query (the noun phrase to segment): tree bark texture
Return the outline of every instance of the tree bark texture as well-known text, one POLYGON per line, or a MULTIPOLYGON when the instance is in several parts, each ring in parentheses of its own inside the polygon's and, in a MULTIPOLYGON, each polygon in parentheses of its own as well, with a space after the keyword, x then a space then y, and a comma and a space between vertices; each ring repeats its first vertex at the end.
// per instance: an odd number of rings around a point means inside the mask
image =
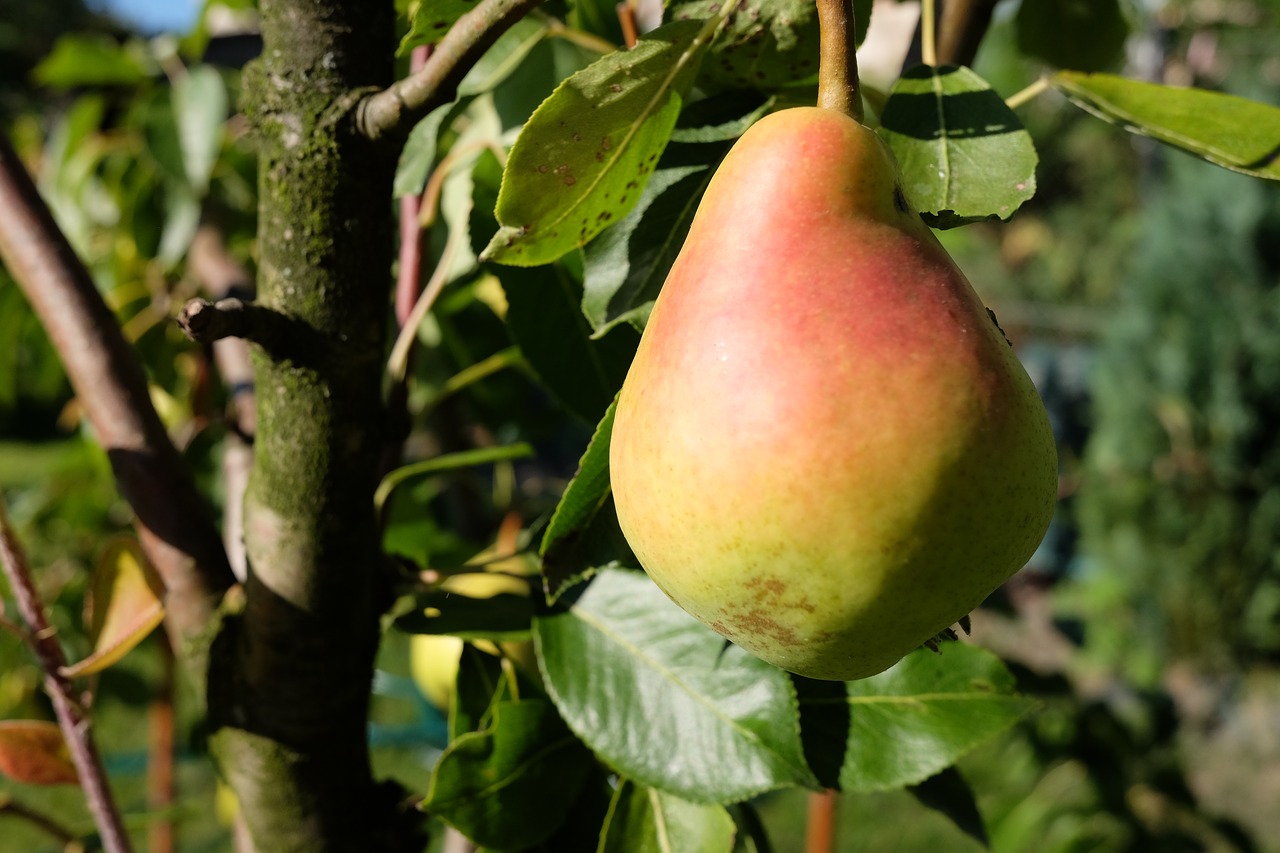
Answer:
POLYGON ((392 3, 361 0, 261 0, 263 55, 245 72, 245 109, 252 123, 259 160, 259 308, 277 314, 269 335, 252 343, 258 411, 255 454, 243 511, 248 569, 243 607, 228 613, 212 651, 210 696, 211 750, 235 792, 257 851, 274 853, 413 849, 417 816, 400 813, 397 789, 375 785, 370 771, 366 729, 370 688, 385 586, 373 499, 382 435, 381 384, 394 235, 390 199, 396 152, 368 140, 356 131, 355 108, 362 96, 391 84, 395 46, 392 3))

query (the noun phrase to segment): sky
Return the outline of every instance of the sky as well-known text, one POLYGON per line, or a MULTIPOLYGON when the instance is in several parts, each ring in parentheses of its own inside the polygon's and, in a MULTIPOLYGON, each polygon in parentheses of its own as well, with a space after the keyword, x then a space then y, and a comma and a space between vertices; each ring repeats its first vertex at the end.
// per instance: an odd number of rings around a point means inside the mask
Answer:
POLYGON ((148 34, 165 31, 183 34, 191 29, 203 4, 200 0, 89 0, 88 5, 92 8, 109 12, 119 19, 148 34))

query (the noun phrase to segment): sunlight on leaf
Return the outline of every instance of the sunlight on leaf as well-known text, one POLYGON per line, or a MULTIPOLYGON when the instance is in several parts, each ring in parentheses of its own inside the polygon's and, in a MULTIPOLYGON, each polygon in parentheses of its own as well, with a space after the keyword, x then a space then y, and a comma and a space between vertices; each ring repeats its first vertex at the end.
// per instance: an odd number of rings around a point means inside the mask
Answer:
POLYGON ((545 265, 584 243, 634 207, 669 138, 701 60, 720 20, 707 22, 685 21, 669 24, 641 38, 633 49, 611 53, 566 79, 529 119, 515 144, 506 165, 496 211, 501 227, 484 252, 484 259, 519 266, 545 265))
POLYGON ((100 672, 125 656, 162 622, 164 614, 162 584, 137 542, 130 538, 118 538, 110 542, 94 568, 87 603, 89 630, 94 642, 94 651, 83 660, 64 669, 64 675, 72 677, 100 672))
POLYGON ((593 578, 567 610, 534 618, 534 635, 548 690, 571 729, 618 772, 645 785, 699 802, 734 802, 780 787, 817 784, 803 757, 794 691, 786 674, 729 643, 676 606, 641 572, 606 568, 593 578))
POLYGON ((1189 152, 1222 167, 1267 180, 1280 180, 1280 108, 1231 95, 1199 89, 1166 86, 1104 74, 1084 74, 1062 70, 1048 79, 1050 83, 1083 109, 1130 132, 1151 137, 1189 152))
POLYGON ((729 813, 719 805, 694 803, 624 779, 616 788, 602 832, 597 853, 730 853, 734 848, 736 827, 729 813))
POLYGON ((1035 171, 1038 160, 1032 140, 1008 106, 981 78, 968 68, 915 66, 896 82, 883 111, 880 132, 893 151, 902 173, 906 196, 932 227, 947 228, 993 218, 1006 219, 1035 193, 1035 171))

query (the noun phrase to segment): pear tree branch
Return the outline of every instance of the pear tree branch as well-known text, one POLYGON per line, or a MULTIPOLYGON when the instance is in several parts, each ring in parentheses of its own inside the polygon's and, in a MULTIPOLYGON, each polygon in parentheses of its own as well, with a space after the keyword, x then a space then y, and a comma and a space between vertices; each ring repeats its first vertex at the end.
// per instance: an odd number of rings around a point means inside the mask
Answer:
POLYGON ((416 123, 436 108, 452 101, 456 97, 457 85, 502 33, 540 4, 543 0, 482 0, 475 8, 458 19, 446 35, 433 49, 430 56, 420 69, 382 91, 365 98, 357 112, 357 126, 360 133, 372 140, 403 138, 416 123))
POLYGON ((945 0, 942 7, 939 38, 937 48, 937 59, 940 64, 972 65, 979 47, 990 25, 993 12, 998 0, 945 0))
POLYGON ((179 648, 185 649, 207 626, 223 593, 234 581, 220 537, 204 501, 152 405, 144 372, 89 274, 65 238, 7 138, 0 133, 0 258, 28 299, 54 345, 99 442, 108 453, 119 488, 135 512, 141 544, 166 585, 166 623, 179 648))
POLYGON ((90 722, 70 680, 63 674, 67 661, 54 629, 47 620, 43 603, 36 588, 26 555, 8 521, 3 501, 0 499, 0 570, 4 571, 19 613, 26 624, 29 644, 45 674, 45 689, 51 700, 58 724, 107 853, 129 853, 132 849, 116 802, 108 785, 105 771, 91 733, 90 722))

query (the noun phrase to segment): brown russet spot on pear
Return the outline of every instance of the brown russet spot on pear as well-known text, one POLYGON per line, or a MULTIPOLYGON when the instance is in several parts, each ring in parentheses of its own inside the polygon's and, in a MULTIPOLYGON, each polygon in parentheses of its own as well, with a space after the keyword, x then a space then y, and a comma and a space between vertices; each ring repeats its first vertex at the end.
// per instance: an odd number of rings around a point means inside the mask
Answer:
POLYGON ((1047 416, 1033 385, 967 280, 907 202, 892 155, 874 132, 835 109, 794 108, 758 121, 733 148, 713 178, 653 312, 619 399, 611 446, 611 477, 621 528, 650 577, 680 606, 733 642, 773 664, 809 677, 843 680, 875 675, 960 620, 1028 559, 1048 526, 1057 495, 1057 458, 1047 416))

